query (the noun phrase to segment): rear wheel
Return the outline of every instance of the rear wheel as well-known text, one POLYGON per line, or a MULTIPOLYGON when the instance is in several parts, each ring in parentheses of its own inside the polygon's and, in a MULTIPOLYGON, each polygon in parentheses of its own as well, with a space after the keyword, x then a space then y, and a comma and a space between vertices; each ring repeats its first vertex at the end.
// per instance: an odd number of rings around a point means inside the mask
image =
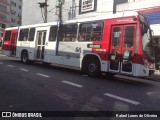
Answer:
POLYGON ((28 58, 28 54, 25 50, 25 52, 22 52, 21 58, 21 62, 26 64, 27 63, 29 62, 28 58))
POLYGON ((85 68, 85 72, 90 76, 96 77, 100 75, 100 65, 99 61, 93 58, 93 59, 86 60, 85 63, 86 61, 84 68, 85 68))

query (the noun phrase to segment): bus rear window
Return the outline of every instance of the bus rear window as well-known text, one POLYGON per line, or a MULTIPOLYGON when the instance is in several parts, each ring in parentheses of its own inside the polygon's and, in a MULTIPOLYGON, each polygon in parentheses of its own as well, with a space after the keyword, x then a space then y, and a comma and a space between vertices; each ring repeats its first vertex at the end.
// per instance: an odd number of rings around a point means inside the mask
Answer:
POLYGON ((11 31, 7 31, 6 30, 5 35, 4 41, 10 41, 11 33, 11 31))

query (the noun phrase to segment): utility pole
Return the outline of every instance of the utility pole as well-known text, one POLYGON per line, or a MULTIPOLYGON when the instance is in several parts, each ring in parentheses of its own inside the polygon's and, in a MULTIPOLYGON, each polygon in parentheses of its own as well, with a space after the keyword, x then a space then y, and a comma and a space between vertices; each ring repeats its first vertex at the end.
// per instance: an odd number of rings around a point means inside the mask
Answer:
POLYGON ((47 1, 49 0, 45 0, 45 11, 44 16, 45 14, 45 19, 44 23, 47 23, 47 6, 48 8, 47 1))
POLYGON ((49 0, 45 0, 45 2, 40 2, 38 3, 40 8, 41 8, 41 11, 42 17, 44 21, 44 23, 47 23, 47 7, 50 5, 47 5, 47 1, 49 0))
POLYGON ((62 22, 62 5, 64 4, 65 0, 57 0, 56 3, 57 1, 56 6, 57 10, 58 8, 58 15, 57 13, 59 21, 62 22))

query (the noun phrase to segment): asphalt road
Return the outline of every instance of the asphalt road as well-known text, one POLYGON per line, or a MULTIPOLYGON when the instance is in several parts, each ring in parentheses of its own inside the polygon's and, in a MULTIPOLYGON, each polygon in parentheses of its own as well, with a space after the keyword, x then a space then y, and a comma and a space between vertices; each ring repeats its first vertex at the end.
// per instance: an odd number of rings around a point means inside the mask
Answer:
MULTIPOLYGON (((134 78, 124 79, 123 77, 119 78, 118 76, 113 77, 108 75, 103 75, 98 78, 91 78, 79 71, 75 70, 58 67, 52 65, 50 66, 45 66, 39 63, 23 64, 15 58, 11 58, 4 56, 0 54, 0 111, 160 111, 160 82, 134 78)), ((94 119, 115 120, 135 120, 135 118, 108 118, 102 117, 100 118, 88 117, 84 119, 90 120, 94 119)), ((81 120, 85 118, 79 117, 77 118, 59 118, 57 119, 74 120, 81 120)), ((150 120, 152 118, 140 118, 146 120, 146 119, 150 120)), ((158 118, 154 118, 154 120, 158 120, 158 118)))

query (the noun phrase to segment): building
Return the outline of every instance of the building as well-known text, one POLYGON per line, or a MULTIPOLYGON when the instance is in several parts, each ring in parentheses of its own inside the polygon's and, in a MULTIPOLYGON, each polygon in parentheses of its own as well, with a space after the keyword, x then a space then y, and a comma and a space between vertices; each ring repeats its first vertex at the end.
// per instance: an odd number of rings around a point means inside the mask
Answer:
POLYGON ((7 0, 10 1, 10 9, 11 17, 10 24, 11 22, 11 27, 20 26, 21 24, 22 9, 22 0, 7 0))
POLYGON ((3 38, 3 32, 5 28, 10 26, 10 4, 5 0, 0 0, 0 40, 2 36, 3 38))
POLYGON ((3 37, 3 33, 4 29, 8 27, 19 26, 21 25, 21 21, 22 7, 22 0, 0 0, 0 38, 3 37))

